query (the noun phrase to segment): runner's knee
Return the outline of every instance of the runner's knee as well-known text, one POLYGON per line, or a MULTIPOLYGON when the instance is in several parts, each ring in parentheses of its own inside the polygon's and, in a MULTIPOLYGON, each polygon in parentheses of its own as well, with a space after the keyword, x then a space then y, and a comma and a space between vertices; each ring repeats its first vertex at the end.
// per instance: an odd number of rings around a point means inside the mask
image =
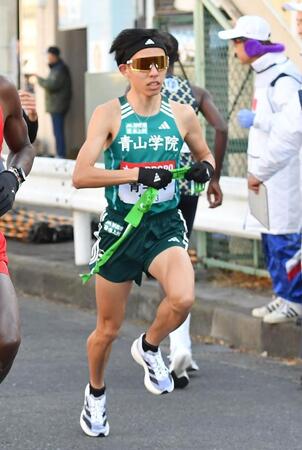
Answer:
POLYGON ((119 327, 113 324, 105 324, 97 329, 96 328, 95 334, 95 338, 99 343, 108 344, 108 345, 112 343, 118 336, 119 332, 119 327))
POLYGON ((170 302, 172 310, 177 313, 183 314, 188 313, 189 313, 193 305, 194 301, 194 297, 192 294, 192 296, 188 294, 179 295, 175 294, 172 296, 168 297, 168 301, 170 302))

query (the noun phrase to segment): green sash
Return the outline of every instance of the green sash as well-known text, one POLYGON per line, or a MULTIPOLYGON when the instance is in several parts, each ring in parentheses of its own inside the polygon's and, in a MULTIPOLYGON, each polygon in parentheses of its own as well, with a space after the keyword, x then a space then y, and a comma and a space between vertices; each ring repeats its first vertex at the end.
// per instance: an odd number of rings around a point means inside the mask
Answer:
MULTIPOLYGON (((133 229, 138 227, 145 213, 149 211, 157 196, 158 190, 152 187, 149 187, 134 205, 124 219, 128 225, 123 233, 100 257, 93 268, 91 269, 90 273, 80 275, 83 284, 86 284, 94 274, 98 273, 98 270, 106 263, 125 240, 126 240, 133 229)), ((191 167, 183 167, 181 168, 171 170, 173 179, 179 179, 184 178, 185 174, 191 167)), ((195 182, 195 194, 204 190, 204 185, 195 182)))

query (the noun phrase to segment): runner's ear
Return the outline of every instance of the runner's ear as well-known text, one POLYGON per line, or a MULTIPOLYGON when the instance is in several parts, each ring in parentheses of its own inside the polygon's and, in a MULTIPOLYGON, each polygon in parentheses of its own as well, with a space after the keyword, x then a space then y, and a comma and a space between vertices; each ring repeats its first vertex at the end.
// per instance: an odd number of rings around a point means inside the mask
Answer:
POLYGON ((122 75, 128 78, 128 73, 127 68, 128 70, 127 64, 120 64, 118 67, 122 75))

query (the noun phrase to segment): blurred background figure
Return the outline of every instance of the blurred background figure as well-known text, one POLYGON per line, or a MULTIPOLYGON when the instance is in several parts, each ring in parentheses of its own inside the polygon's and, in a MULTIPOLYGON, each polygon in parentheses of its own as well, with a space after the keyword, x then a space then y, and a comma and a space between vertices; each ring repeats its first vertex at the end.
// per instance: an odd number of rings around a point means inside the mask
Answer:
MULTIPOLYGON (((165 80, 162 89, 162 95, 172 100, 192 106, 196 114, 201 113, 215 130, 214 150, 216 167, 214 175, 208 185, 207 196, 210 208, 214 208, 221 205, 223 196, 219 185, 219 181, 225 152, 227 143, 227 125, 208 91, 197 86, 190 84, 184 69, 179 58, 179 49, 178 40, 171 34, 167 32, 161 32, 168 52, 169 60, 169 66, 165 80), (174 66, 175 63, 179 63, 184 77, 180 77, 174 74, 174 66)), ((185 322, 169 335, 170 341, 170 370, 174 379, 174 384, 176 388, 182 388, 186 387, 189 381, 188 371, 195 371, 200 368, 192 358, 192 353, 190 333, 190 324, 191 314, 189 314, 185 322)), ((194 186, 192 181, 182 180, 180 183, 180 200, 179 207, 186 222, 188 238, 190 238, 192 231, 198 203, 199 194, 194 193, 194 186)), ((194 163, 190 150, 186 144, 184 144, 181 151, 181 166, 189 166, 194 163)))
MULTIPOLYGON (((254 94, 252 102, 252 109, 241 109, 238 114, 238 122, 242 128, 249 129, 248 146, 248 173, 257 173, 259 163, 267 150, 272 125, 277 116, 284 108, 301 86, 302 76, 300 72, 284 53, 284 45, 270 41, 271 29, 269 23, 260 16, 242 16, 238 20, 234 29, 219 32, 219 38, 224 39, 229 39, 233 41, 235 54, 242 64, 249 64, 255 72, 254 89, 254 94)), ((260 230, 267 267, 271 277, 275 296, 270 303, 260 308, 254 308, 251 314, 255 317, 262 318, 264 322, 273 324, 295 320, 302 315, 302 276, 291 278, 288 273, 288 264, 301 247, 301 200, 299 187, 300 179, 300 167, 299 156, 292 158, 285 167, 269 179, 266 183, 269 218, 269 230, 262 226, 250 213, 247 218, 246 228, 260 230)))
POLYGON ((297 33, 302 40, 302 3, 293 2, 283 3, 283 9, 289 11, 296 11, 296 29, 297 33))
POLYGON ((48 64, 50 71, 48 77, 44 78, 37 76, 37 82, 45 90, 46 102, 46 110, 51 116, 56 145, 57 158, 66 158, 66 150, 64 130, 64 126, 65 116, 69 109, 72 96, 72 89, 71 78, 69 69, 60 56, 60 50, 57 46, 52 46, 47 49, 48 64))

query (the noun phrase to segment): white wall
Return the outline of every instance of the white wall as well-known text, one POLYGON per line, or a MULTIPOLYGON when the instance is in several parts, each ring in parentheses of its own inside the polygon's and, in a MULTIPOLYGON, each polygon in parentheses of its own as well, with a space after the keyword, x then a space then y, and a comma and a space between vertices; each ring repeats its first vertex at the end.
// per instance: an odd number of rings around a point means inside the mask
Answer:
POLYGON ((113 58, 108 52, 114 38, 122 29, 134 27, 136 16, 136 0, 89 0, 86 16, 87 24, 88 62, 88 72, 108 72, 117 69, 113 58))
POLYGON ((18 71, 17 64, 17 16, 16 1, 8 0, 1 0, 0 7, 0 73, 8 78, 15 83, 17 83, 17 75, 18 71))

